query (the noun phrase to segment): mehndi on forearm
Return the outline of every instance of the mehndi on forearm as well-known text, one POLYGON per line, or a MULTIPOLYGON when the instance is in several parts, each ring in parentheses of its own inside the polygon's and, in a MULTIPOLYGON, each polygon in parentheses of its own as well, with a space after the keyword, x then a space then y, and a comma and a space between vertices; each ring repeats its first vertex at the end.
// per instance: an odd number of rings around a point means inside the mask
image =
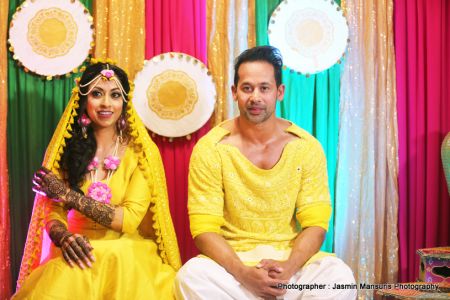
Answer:
POLYGON ((81 194, 72 190, 65 196, 65 202, 67 207, 78 211, 87 217, 98 223, 102 225, 110 228, 115 215, 115 211, 114 207, 108 204, 102 203, 81 194))
POLYGON ((49 236, 52 241, 57 247, 61 247, 63 240, 72 235, 67 229, 66 225, 64 225, 61 221, 55 220, 51 220, 46 225, 49 236))

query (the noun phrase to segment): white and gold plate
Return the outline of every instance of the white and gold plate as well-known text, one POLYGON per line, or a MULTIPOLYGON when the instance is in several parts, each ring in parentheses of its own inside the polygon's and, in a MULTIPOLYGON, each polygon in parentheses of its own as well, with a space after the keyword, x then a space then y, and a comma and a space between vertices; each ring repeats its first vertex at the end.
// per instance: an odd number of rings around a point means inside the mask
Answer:
POLYGON ((288 67, 298 72, 305 74, 312 74, 324 71, 340 61, 346 50, 349 33, 347 22, 342 10, 334 0, 283 0, 273 13, 270 19, 268 29, 268 33, 270 44, 278 48, 283 56, 284 64, 288 67))
POLYGON ((14 53, 13 57, 17 60, 28 70, 43 76, 53 76, 66 74, 81 65, 88 55, 93 43, 93 19, 84 5, 77 0, 25 0, 17 9, 10 24, 9 33, 10 50, 14 53))
POLYGON ((203 126, 209 119, 213 112, 216 99, 216 90, 211 74, 203 63, 194 57, 183 53, 171 52, 158 55, 145 62, 143 69, 136 75, 134 97, 133 101, 138 114, 147 128, 153 132, 166 137, 178 137, 185 136, 194 132, 203 126))

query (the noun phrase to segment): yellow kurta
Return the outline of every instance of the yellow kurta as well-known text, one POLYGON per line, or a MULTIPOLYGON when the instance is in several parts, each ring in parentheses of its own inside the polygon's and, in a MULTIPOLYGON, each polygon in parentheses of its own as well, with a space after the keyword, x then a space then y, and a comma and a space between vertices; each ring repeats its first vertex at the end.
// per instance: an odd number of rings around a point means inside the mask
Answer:
MULTIPOLYGON (((218 125, 198 142, 192 154, 189 171, 189 196, 188 207, 193 237, 206 232, 215 232, 221 234, 236 252, 246 252, 265 245, 270 249, 279 250, 288 254, 299 231, 296 225, 296 218, 302 227, 319 226, 327 230, 331 211, 325 156, 320 143, 304 130, 293 124, 286 131, 298 137, 286 145, 279 160, 272 169, 267 170, 256 167, 234 146, 220 142, 230 132, 218 125)), ((262 250, 262 256, 269 252, 262 250)))
MULTIPOLYGON (((124 211, 122 232, 116 232, 96 223, 75 210, 71 210, 69 214, 57 204, 53 204, 48 219, 57 219, 68 225, 69 231, 87 236, 90 240, 96 260, 91 267, 81 270, 78 266, 71 268, 62 257, 60 249, 52 246, 49 258, 31 273, 15 297, 19 299, 172 299, 172 287, 175 271, 171 266, 163 263, 154 240, 143 238, 137 229, 148 209, 152 195, 148 182, 144 177, 138 165, 138 158, 131 148, 127 148, 121 163, 109 182, 112 192, 111 204, 123 206, 124 211)), ((91 182, 87 181, 81 188, 85 194, 91 182)))

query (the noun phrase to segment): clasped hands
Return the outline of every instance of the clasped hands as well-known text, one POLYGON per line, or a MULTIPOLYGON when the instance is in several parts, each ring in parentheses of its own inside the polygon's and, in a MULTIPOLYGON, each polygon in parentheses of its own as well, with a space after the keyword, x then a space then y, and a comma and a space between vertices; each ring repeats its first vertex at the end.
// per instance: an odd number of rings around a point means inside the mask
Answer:
POLYGON ((269 259, 263 259, 254 267, 246 267, 246 270, 239 279, 246 287, 256 295, 265 299, 273 299, 278 296, 282 296, 286 293, 286 289, 279 288, 279 285, 288 284, 290 279, 297 271, 292 269, 292 265, 287 261, 280 261, 269 259))
MULTIPOLYGON (((61 248, 63 257, 68 264, 72 267, 76 264, 82 269, 84 269, 86 264, 89 268, 93 265, 90 263, 96 261, 92 253, 93 248, 90 243, 87 237, 69 232, 65 226, 62 223, 50 228, 55 231, 50 235, 54 237, 53 242, 56 246, 61 248)), ((49 170, 42 166, 34 175, 33 182, 33 191, 41 195, 46 196, 50 199, 57 202, 61 201, 66 203, 65 197, 70 190, 65 184, 64 181, 58 178, 49 170)))

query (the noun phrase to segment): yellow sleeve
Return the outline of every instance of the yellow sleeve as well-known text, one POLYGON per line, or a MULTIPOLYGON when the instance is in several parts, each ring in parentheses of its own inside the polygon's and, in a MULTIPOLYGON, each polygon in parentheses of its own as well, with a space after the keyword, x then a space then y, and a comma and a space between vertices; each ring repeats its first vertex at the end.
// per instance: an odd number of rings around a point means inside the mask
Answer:
POLYGON ((213 232, 220 233, 220 227, 224 224, 223 213, 224 198, 222 178, 222 170, 220 157, 214 146, 203 141, 199 141, 199 143, 195 146, 190 160, 189 171, 188 202, 188 209, 190 221, 190 230, 194 238, 202 233, 209 232, 213 232))
POLYGON ((326 160, 323 150, 319 142, 315 140, 311 141, 312 145, 305 153, 307 153, 302 158, 303 165, 302 170, 301 189, 298 195, 296 204, 297 210, 296 216, 302 228, 314 226, 318 226, 328 230, 328 225, 332 211, 328 184, 326 160))
POLYGON ((51 220, 56 220, 61 222, 67 227, 68 227, 67 218, 67 210, 64 209, 61 203, 52 201, 53 200, 48 200, 47 202, 49 206, 48 214, 47 214, 46 218, 46 222, 48 222, 51 220))
POLYGON ((121 206, 123 207, 123 215, 122 232, 129 233, 134 233, 141 222, 147 211, 150 203, 151 195, 150 188, 147 181, 138 165, 132 175, 126 191, 124 199, 121 206))
POLYGON ((191 233, 194 238, 202 233, 208 232, 212 232, 220 234, 221 233, 220 228, 223 224, 223 217, 203 214, 195 214, 190 216, 190 227, 191 233))

